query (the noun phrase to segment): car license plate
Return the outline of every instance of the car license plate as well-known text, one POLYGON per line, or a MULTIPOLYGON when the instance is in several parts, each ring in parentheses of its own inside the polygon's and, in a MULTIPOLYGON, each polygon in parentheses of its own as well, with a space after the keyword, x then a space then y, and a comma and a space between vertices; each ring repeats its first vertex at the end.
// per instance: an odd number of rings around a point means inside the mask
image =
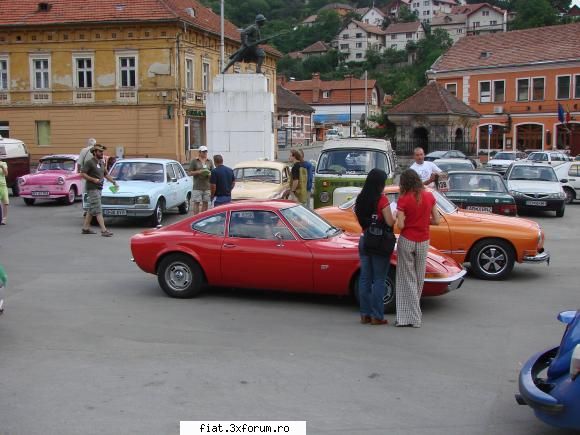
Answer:
POLYGON ((31 194, 33 196, 49 196, 50 194, 50 192, 46 191, 32 191, 31 194))
POLYGON ((547 206, 547 202, 545 201, 526 201, 526 205, 535 206, 547 206))
POLYGON ((490 213, 492 212, 492 207, 490 206, 467 206, 466 209, 468 210, 481 212, 490 213))
POLYGON ((106 209, 104 211, 103 209, 103 214, 109 216, 125 216, 127 215, 127 211, 126 210, 106 209))

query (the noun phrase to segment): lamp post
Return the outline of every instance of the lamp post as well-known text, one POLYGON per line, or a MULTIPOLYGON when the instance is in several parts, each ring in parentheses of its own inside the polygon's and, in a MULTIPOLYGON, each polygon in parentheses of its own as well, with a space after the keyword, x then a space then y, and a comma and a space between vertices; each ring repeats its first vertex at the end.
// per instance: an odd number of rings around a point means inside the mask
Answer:
POLYGON ((224 41, 224 0, 221 0, 220 5, 220 64, 219 71, 221 71, 224 67, 225 63, 225 55, 224 50, 225 52, 224 41))
POLYGON ((352 74, 350 74, 349 77, 349 137, 353 138, 352 137, 352 74))

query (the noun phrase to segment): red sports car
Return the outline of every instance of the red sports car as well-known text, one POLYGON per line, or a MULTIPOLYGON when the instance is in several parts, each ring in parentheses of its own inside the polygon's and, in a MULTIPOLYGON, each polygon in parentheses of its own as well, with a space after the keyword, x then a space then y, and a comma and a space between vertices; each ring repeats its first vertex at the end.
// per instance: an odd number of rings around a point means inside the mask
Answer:
MULTIPOLYGON (((242 201, 214 208, 166 227, 146 231, 131 238, 131 249, 134 260, 143 271, 157 275, 160 286, 170 297, 183 298, 195 297, 205 286, 219 286, 334 295, 356 295, 359 269, 358 236, 346 234, 303 206, 284 200, 266 201, 242 201)), ((454 260, 431 248, 429 253, 423 296, 438 296, 461 286, 466 271, 454 260)), ((395 269, 397 260, 396 251, 392 257, 384 309, 391 313, 395 308, 395 269)))

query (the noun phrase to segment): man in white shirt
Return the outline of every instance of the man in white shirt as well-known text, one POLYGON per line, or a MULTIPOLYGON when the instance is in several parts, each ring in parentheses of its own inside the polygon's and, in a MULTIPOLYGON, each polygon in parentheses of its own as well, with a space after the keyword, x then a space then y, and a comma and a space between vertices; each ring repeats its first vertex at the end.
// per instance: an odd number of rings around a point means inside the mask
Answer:
POLYGON ((425 186, 434 187, 434 182, 436 179, 436 175, 444 172, 432 162, 428 161, 425 161, 425 157, 424 150, 420 147, 414 148, 414 158, 415 162, 409 168, 413 170, 418 174, 422 181, 425 186))

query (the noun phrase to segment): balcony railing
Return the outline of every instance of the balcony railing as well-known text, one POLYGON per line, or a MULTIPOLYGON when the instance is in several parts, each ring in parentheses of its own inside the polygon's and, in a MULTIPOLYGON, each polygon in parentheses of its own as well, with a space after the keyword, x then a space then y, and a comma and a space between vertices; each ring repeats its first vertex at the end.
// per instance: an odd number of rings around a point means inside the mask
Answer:
POLYGON ((408 156, 412 155, 415 148, 420 147, 424 148, 426 154, 435 151, 442 151, 457 150, 463 152, 464 154, 473 156, 476 155, 477 147, 476 142, 439 141, 439 142, 411 140, 413 141, 400 141, 393 144, 393 146, 398 156, 408 156))

